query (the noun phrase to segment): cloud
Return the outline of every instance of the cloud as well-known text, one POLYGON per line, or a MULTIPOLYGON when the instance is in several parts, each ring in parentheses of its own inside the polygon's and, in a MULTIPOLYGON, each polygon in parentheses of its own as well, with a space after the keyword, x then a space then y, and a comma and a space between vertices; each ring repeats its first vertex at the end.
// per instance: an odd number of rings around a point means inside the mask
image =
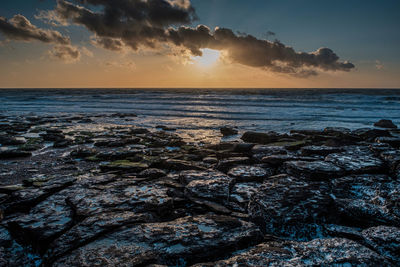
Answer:
POLYGON ((135 70, 136 68, 136 64, 134 62, 126 60, 127 61, 108 61, 103 64, 107 67, 120 68, 130 70, 135 70))
POLYGON ((50 10, 44 11, 46 10, 40 10, 38 14, 33 17, 36 19, 41 20, 50 25, 54 27, 64 26, 68 26, 69 25, 67 21, 68 20, 63 19, 59 17, 55 10, 50 10))
POLYGON ((106 49, 114 51, 124 51, 126 47, 124 43, 121 39, 118 39, 106 37, 94 37, 91 43, 96 46, 106 49))
POLYGON ((81 57, 81 54, 78 48, 74 46, 70 45, 56 45, 52 50, 48 51, 48 54, 51 58, 64 61, 66 63, 73 63, 79 61, 81 57))
MULTIPOLYGON (((121 51, 125 46, 135 50, 142 48, 147 48, 164 51, 168 48, 175 53, 180 50, 185 58, 189 52, 192 56, 202 56, 202 49, 208 48, 221 51, 230 62, 263 69, 275 72, 284 73, 300 76, 316 75, 320 71, 349 71, 355 67, 352 63, 340 61, 338 56, 329 48, 321 48, 313 52, 297 52, 291 47, 285 45, 278 41, 261 40, 253 36, 242 33, 236 34, 230 29, 217 27, 213 31, 203 24, 193 28, 184 25, 193 23, 196 18, 195 11, 189 0, 117 0, 113 1, 99 0, 76 0, 77 4, 62 0, 58 0, 55 12, 61 21, 69 21, 75 24, 83 26, 95 34, 94 44, 113 51, 121 51)), ((268 34, 272 37, 272 31, 268 34)))
POLYGON ((29 42, 30 41, 41 41, 39 42, 58 44, 65 45, 70 44, 70 38, 62 35, 60 32, 54 30, 42 29, 35 26, 25 17, 19 14, 8 20, 4 17, 0 17, 0 32, 4 34, 6 38, 10 40, 23 41, 29 42))

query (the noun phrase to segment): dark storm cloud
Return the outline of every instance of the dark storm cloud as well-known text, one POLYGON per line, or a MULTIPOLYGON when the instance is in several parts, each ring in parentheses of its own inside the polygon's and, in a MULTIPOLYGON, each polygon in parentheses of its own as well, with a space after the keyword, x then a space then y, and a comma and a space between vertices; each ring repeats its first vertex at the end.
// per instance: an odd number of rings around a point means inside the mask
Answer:
POLYGON ((85 27, 96 35, 95 43, 103 48, 118 51, 127 46, 135 50, 144 47, 156 49, 162 47, 161 45, 178 46, 190 51, 193 56, 202 56, 202 49, 207 48, 223 51, 228 60, 232 62, 282 73, 287 73, 300 76, 317 75, 316 70, 348 71, 355 67, 352 63, 339 61, 339 57, 329 48, 321 48, 312 53, 298 52, 278 41, 273 42, 259 39, 253 36, 243 33, 235 34, 231 29, 217 28, 212 32, 207 26, 200 25, 195 28, 184 26, 186 24, 192 23, 196 17, 195 12, 189 0, 76 0, 77 4, 65 1, 59 0, 55 12, 61 20, 66 20, 85 27), (87 6, 95 7, 94 11, 87 6))
POLYGON ((40 41, 46 43, 63 44, 65 45, 70 43, 70 38, 62 35, 60 32, 52 30, 42 29, 32 25, 28 19, 22 15, 19 14, 8 20, 4 17, 0 17, 0 32, 6 36, 9 40, 24 41, 34 41, 32 40, 40 41))
POLYGON ((48 52, 49 56, 54 59, 61 60, 67 63, 72 63, 80 60, 81 54, 79 50, 75 47, 71 45, 56 45, 53 49, 48 52))

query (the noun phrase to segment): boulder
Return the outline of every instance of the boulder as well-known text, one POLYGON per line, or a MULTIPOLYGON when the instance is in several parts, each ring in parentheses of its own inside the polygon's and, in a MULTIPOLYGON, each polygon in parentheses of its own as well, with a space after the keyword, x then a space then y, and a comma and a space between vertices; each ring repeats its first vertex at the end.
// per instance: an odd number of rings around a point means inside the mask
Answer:
POLYGON ((375 128, 376 127, 392 129, 397 129, 397 126, 390 120, 384 119, 383 119, 379 120, 380 121, 374 123, 375 128))
POLYGON ((223 127, 219 129, 221 130, 220 131, 223 136, 230 136, 238 134, 238 130, 235 129, 231 127, 223 127))
POLYGON ((257 132, 253 132, 249 131, 250 132, 245 132, 241 138, 244 141, 249 143, 266 144, 275 142, 279 140, 279 139, 283 136, 275 132, 261 133, 257 132))

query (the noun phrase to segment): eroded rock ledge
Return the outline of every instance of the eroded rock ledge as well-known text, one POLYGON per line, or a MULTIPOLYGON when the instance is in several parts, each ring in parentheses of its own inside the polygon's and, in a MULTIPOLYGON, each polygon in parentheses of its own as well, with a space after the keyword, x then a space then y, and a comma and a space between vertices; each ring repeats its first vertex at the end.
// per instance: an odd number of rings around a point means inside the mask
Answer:
MULTIPOLYGON (((400 132, 386 121, 376 124, 389 129, 375 128, 352 130, 344 128, 328 128, 320 131, 310 130, 295 130, 288 134, 247 132, 242 136, 242 140, 212 144, 189 143, 167 127, 159 127, 163 131, 152 131, 132 126, 94 127, 84 131, 75 129, 70 125, 95 123, 96 117, 80 116, 5 118, 9 123, 0 127, 0 183, 1 222, 0 227, 0 266, 240 266, 399 266, 400 260, 400 132)), ((225 127, 221 134, 236 134, 237 130, 225 127)), ((134 114, 127 116, 134 124, 134 114)))

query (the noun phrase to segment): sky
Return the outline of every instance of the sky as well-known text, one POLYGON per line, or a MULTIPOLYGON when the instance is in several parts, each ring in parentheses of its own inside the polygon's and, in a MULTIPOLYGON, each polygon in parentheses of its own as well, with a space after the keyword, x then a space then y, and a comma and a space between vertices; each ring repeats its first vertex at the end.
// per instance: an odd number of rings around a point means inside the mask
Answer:
POLYGON ((333 1, 317 0, 90 0, 2 0, 0 6, 0 88, 74 88, 92 87, 155 88, 161 87, 184 88, 220 87, 234 88, 400 88, 400 0, 337 0, 333 1))

